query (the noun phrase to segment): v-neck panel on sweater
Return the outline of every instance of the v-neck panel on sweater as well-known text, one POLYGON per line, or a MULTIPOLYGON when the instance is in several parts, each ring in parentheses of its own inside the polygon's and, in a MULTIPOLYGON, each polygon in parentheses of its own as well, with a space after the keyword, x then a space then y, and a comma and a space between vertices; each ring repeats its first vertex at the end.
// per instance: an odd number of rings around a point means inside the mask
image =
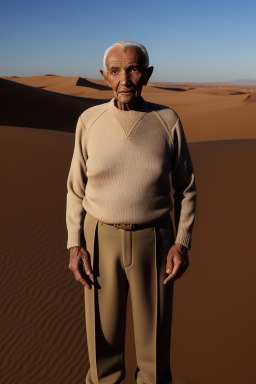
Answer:
POLYGON ((150 110, 148 103, 142 98, 142 105, 140 111, 136 110, 124 111, 117 108, 115 104, 115 98, 113 98, 109 103, 108 108, 114 115, 120 126, 126 138, 128 138, 138 123, 150 110))

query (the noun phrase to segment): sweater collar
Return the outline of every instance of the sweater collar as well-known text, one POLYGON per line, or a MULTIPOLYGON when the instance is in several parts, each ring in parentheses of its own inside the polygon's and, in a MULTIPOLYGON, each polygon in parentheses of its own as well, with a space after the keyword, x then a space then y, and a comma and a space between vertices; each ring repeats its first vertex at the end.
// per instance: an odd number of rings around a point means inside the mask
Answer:
POLYGON ((141 106, 139 110, 135 110, 125 111, 118 109, 115 104, 115 98, 112 98, 108 105, 108 109, 117 116, 121 117, 132 118, 137 118, 141 117, 151 110, 148 102, 147 102, 141 97, 140 96, 141 102, 141 106))

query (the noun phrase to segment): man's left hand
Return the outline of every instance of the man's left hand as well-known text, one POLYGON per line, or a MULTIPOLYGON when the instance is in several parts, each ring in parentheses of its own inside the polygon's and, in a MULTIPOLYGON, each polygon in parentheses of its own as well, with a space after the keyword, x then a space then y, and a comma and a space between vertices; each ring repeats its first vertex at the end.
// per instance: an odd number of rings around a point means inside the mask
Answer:
POLYGON ((169 276, 164 280, 164 284, 167 284, 170 280, 179 278, 180 276, 184 274, 189 265, 188 255, 187 250, 182 244, 176 243, 170 248, 167 257, 166 272, 169 276))

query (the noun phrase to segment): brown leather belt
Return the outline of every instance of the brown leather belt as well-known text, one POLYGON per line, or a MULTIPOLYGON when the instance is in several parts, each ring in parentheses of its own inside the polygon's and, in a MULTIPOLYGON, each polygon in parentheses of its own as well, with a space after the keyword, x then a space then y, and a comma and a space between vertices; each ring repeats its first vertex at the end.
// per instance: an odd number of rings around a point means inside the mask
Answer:
POLYGON ((137 230, 149 227, 154 226, 154 224, 109 224, 120 230, 124 230, 131 231, 137 230))
POLYGON ((162 221, 167 219, 166 218, 170 216, 168 215, 154 222, 149 223, 145 224, 117 224, 105 223, 101 221, 98 221, 102 224, 113 226, 117 229, 121 230, 132 231, 133 231, 145 228, 154 227, 161 225, 162 221))

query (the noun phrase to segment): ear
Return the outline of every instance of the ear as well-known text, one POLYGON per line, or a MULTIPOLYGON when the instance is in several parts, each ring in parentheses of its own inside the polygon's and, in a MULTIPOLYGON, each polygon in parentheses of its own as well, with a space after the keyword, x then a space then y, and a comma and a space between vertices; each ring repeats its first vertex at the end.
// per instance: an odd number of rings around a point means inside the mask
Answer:
POLYGON ((107 77, 106 73, 102 70, 100 70, 100 72, 105 81, 107 81, 107 77))
POLYGON ((148 82, 152 74, 154 67, 152 66, 150 67, 149 67, 146 69, 144 78, 143 85, 147 85, 148 82))
POLYGON ((111 86, 108 81, 106 72, 105 72, 102 70, 100 70, 100 72, 102 76, 107 83, 110 88, 111 88, 111 86))

